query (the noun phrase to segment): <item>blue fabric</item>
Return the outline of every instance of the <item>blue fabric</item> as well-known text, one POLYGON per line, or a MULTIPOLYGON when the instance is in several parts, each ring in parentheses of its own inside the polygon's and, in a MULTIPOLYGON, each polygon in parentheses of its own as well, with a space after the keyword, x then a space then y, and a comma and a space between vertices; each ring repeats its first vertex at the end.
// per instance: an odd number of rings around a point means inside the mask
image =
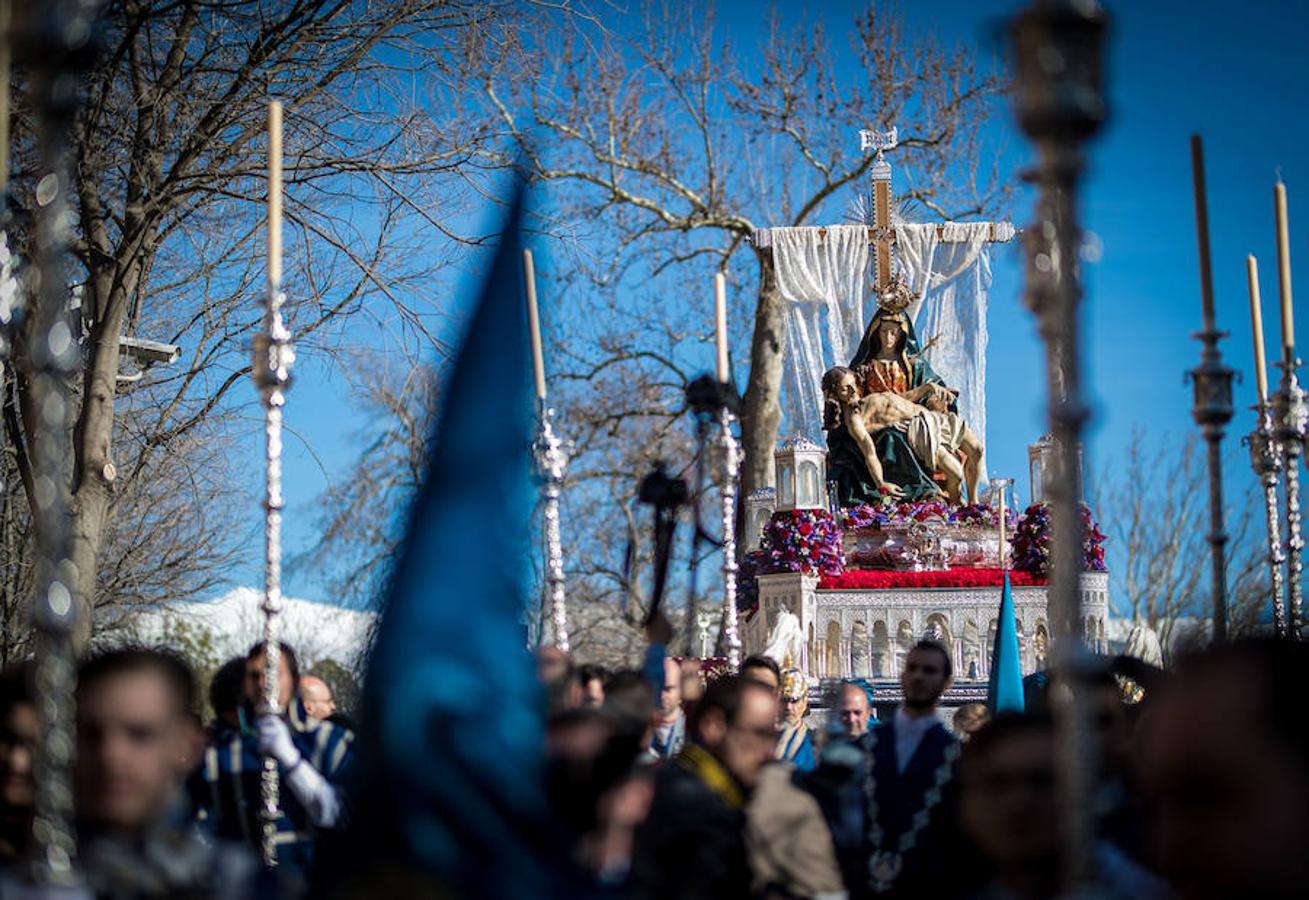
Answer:
POLYGON ((546 821, 543 750, 544 691, 537 681, 520 618, 528 599, 529 521, 534 505, 529 451, 533 417, 528 369, 529 349, 521 270, 521 194, 514 207, 441 402, 426 472, 397 561, 366 680, 364 738, 369 755, 369 819, 396 831, 400 847, 392 848, 464 896, 547 896, 547 868, 539 837, 546 821))
POLYGON ((993 715, 1005 712, 1023 712, 1025 707, 1015 613, 1008 570, 1004 574, 1003 587, 989 680, 987 704, 993 715))
MULTIPOLYGON (((199 783, 191 787, 201 828, 217 837, 246 842, 259 851, 262 835, 260 789, 263 762, 255 732, 224 727, 212 734, 204 762, 197 774, 199 783)), ((354 764, 353 735, 348 729, 309 716, 298 698, 290 707, 287 719, 293 742, 303 758, 332 784, 339 787, 350 778, 354 764)), ((311 825, 308 815, 285 782, 286 771, 280 766, 280 807, 278 864, 306 870, 310 864, 318 830, 311 825)))
POLYGON ((794 748, 787 747, 783 758, 792 763, 799 772, 812 772, 817 766, 817 757, 813 747, 812 731, 806 730, 802 738, 794 748))
POLYGON ((642 668, 642 672, 651 684, 657 707, 659 704, 662 691, 665 681, 664 661, 666 657, 666 647, 662 644, 651 643, 647 647, 642 668))

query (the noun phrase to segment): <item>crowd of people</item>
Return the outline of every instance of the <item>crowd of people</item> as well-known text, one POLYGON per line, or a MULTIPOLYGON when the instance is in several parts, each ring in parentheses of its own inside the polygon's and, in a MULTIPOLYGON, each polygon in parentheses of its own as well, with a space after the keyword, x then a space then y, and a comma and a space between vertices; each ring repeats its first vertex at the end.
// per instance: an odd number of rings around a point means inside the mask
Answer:
MULTIPOLYGON (((589 665, 555 674, 583 685, 590 714, 627 738, 629 765, 616 767, 603 740, 589 760, 569 758, 573 779, 553 785, 557 802, 586 803, 592 811, 579 835, 577 860, 602 881, 648 898, 1035 898, 1056 896, 1067 882, 1069 811, 1062 808, 1059 781, 1071 758, 1058 741, 1045 677, 1029 680, 1025 711, 991 715, 984 703, 965 703, 946 719, 939 705, 954 676, 946 647, 925 638, 905 656, 898 703, 878 704, 866 682, 848 680, 829 693, 821 725, 810 725, 809 686, 801 673, 763 657, 748 657, 739 672, 686 688, 699 663, 667 660, 650 677, 644 718, 629 695, 619 707, 606 692, 609 685, 631 684, 636 672, 599 673, 589 665)), ((1259 640, 1224 645, 1183 661, 1169 673, 1110 659, 1090 677, 1086 696, 1095 749, 1086 814, 1096 830, 1084 856, 1101 897, 1284 897, 1309 895, 1309 733, 1295 709, 1295 692, 1309 675, 1309 649, 1300 643, 1259 640)), ((576 709, 555 708, 550 722, 569 722, 576 709)))
MULTIPOLYGON (((905 655, 898 702, 877 704, 865 682, 844 682, 827 695, 821 726, 809 709, 810 685, 799 672, 760 655, 745 659, 738 673, 705 679, 699 661, 666 657, 669 629, 657 622, 642 669, 607 671, 547 647, 538 653, 550 828, 576 895, 648 898, 1034 898, 1055 896, 1067 871, 1066 812, 1059 807, 1060 749, 1043 688, 1028 690, 1026 712, 991 715, 982 703, 957 707, 948 727, 938 705, 952 681, 952 661, 944 646, 925 638, 905 655)), ((208 688, 209 722, 201 721, 194 674, 175 654, 137 647, 99 653, 81 665, 77 693, 75 791, 78 867, 87 895, 102 897, 333 896, 332 884, 314 879, 329 856, 338 867, 366 844, 350 835, 357 733, 321 680, 301 674, 294 650, 281 646, 278 712, 263 709, 266 650, 261 643, 219 669, 208 688), (266 760, 274 760, 279 776, 274 842, 278 866, 260 864, 267 821, 260 783, 266 760)), ((1252 641, 1225 645, 1187 660, 1145 686, 1099 673, 1089 702, 1096 749, 1090 804, 1098 829, 1088 855, 1102 897, 1299 897, 1309 888, 1309 732, 1295 707, 1309 671, 1309 646, 1291 642, 1252 641)), ((17 887, 34 845, 38 716, 30 664, 0 672, 0 897, 27 896, 17 887)))

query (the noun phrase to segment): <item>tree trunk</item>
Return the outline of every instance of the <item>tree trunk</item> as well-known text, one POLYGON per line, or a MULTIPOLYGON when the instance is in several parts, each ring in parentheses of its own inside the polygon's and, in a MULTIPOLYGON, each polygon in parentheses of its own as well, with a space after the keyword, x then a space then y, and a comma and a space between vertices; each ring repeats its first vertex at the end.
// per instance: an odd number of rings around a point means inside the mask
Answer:
POLYGON ((747 497, 758 488, 774 486, 773 450, 777 439, 780 422, 780 401, 786 321, 785 303, 778 291, 772 251, 755 249, 760 268, 760 286, 751 351, 751 368, 740 417, 743 454, 741 477, 741 497, 747 497))
MULTIPOLYGON (((87 650, 93 631, 93 614, 100 558, 116 474, 112 462, 112 444, 117 375, 120 358, 119 338, 126 301, 136 289, 139 269, 133 266, 123 279, 95 308, 105 310, 106 316, 94 325, 89 343, 91 357, 84 366, 83 403, 72 438, 75 463, 71 520, 71 557, 76 573, 74 596, 79 607, 78 625, 74 634, 74 648, 79 655, 87 650)), ((93 279, 88 286, 99 283, 93 279)))

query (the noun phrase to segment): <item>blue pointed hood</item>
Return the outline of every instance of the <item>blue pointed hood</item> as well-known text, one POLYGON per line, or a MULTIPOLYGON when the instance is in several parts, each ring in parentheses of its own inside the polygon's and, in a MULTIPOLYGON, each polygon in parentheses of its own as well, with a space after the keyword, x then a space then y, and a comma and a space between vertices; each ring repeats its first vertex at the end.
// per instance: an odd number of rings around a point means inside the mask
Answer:
POLYGON ((992 715, 1004 712, 1023 712, 1025 708, 1020 656, 1014 607, 1008 570, 1004 574, 1003 588, 991 663, 987 702, 992 715))
POLYGON ((542 749, 544 697, 528 653, 521 614, 529 589, 529 518, 534 507, 529 450, 532 422, 527 325, 520 270, 522 194, 520 190, 440 404, 428 466, 396 564, 366 679, 362 762, 369 767, 361 803, 373 807, 363 821, 382 822, 401 841, 400 855, 469 896, 542 896, 549 893, 538 839, 546 813, 542 749))

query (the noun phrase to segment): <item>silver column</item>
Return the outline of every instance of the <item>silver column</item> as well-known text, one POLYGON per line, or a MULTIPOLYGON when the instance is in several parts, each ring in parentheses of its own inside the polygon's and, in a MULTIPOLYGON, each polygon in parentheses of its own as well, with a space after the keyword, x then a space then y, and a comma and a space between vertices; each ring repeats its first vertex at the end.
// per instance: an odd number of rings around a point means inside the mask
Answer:
MULTIPOLYGON (((269 109, 269 259, 262 331, 254 336, 252 373, 265 411, 265 559, 263 604, 265 655, 263 713, 280 713, 280 617, 282 606, 281 579, 282 558, 281 529, 284 500, 282 492, 283 411, 296 352, 282 314, 285 297, 281 285, 281 104, 272 102, 269 109)), ((277 866, 276 831, 281 816, 278 764, 270 755, 263 759, 260 798, 262 827, 261 850, 265 865, 277 866)))
POLYGON ((560 498, 571 454, 568 445, 556 435, 552 427, 553 411, 542 400, 538 422, 538 429, 533 446, 533 453, 541 484, 546 561, 545 579, 550 625, 550 642, 561 651, 570 652, 567 622, 565 577, 560 522, 560 498))
POLYGON ((1284 588, 1283 572, 1286 559, 1282 544, 1277 486, 1283 463, 1281 449, 1275 437, 1271 408, 1268 403, 1261 403, 1255 407, 1257 419, 1256 428, 1244 439, 1249 448, 1251 465, 1263 489, 1267 535, 1271 596, 1275 635, 1280 638, 1287 636, 1288 632, 1283 594, 1284 588))
POLYGON ((730 671, 734 673, 740 669, 742 642, 740 636, 737 597, 738 568, 736 534, 736 512, 740 467, 739 444, 733 432, 736 416, 724 405, 718 412, 718 428, 715 440, 717 454, 715 476, 719 490, 721 504, 723 597, 722 612, 722 633, 730 671))

